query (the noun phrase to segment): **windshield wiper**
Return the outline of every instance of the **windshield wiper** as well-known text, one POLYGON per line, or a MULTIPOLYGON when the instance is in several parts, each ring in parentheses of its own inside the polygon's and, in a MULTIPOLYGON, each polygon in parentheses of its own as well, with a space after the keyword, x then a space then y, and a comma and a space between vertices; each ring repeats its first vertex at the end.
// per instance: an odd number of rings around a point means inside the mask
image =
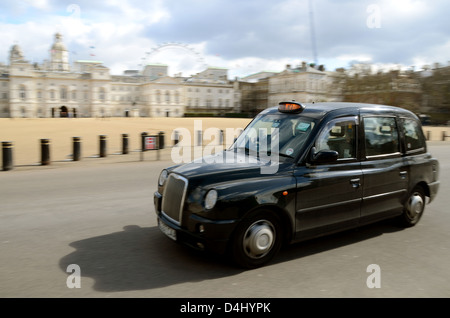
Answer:
POLYGON ((293 159, 295 158, 293 156, 282 153, 278 153, 279 156, 293 159))
MULTIPOLYGON (((235 151, 242 150, 244 150, 246 155, 251 153, 254 154, 258 157, 260 157, 260 153, 257 151, 253 149, 249 149, 248 147, 234 147, 235 151)), ((275 153, 272 155, 277 155, 280 157, 295 159, 293 156, 285 154, 286 153, 275 153)), ((272 156, 271 150, 265 153, 268 156, 272 156)))

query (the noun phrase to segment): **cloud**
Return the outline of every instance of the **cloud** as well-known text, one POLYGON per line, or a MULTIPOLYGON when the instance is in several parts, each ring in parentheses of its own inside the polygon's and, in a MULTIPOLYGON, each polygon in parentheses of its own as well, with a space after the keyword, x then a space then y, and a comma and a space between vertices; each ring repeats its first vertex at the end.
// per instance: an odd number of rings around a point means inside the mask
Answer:
MULTIPOLYGON (((219 0, 157 0, 149 1, 133 0, 87 1, 57 0, 19 1, 2 0, 0 4, 0 47, 5 48, 0 53, 0 61, 7 62, 9 48, 16 42, 21 46, 27 59, 40 63, 49 57, 48 50, 53 42, 54 33, 61 32, 69 51, 77 52, 71 59, 89 58, 92 53, 89 47, 95 46, 95 58, 100 60, 116 74, 126 69, 136 69, 142 62, 148 52, 164 43, 179 43, 193 48, 195 53, 180 49, 177 54, 158 58, 164 63, 169 63, 169 72, 181 72, 182 64, 199 63, 194 54, 200 54, 207 65, 230 68, 229 75, 266 70, 282 71, 286 64, 296 64, 302 61, 313 62, 316 54, 319 64, 324 64, 328 70, 346 66, 355 59, 388 65, 395 64, 414 65, 418 63, 446 63, 449 55, 450 22, 446 15, 450 10, 450 2, 443 0, 428 1, 410 0, 364 0, 360 1, 338 0, 251 0, 241 1, 219 0), (379 25, 369 24, 375 18, 379 25)), ((196 71, 196 67, 189 67, 186 72, 196 71)))

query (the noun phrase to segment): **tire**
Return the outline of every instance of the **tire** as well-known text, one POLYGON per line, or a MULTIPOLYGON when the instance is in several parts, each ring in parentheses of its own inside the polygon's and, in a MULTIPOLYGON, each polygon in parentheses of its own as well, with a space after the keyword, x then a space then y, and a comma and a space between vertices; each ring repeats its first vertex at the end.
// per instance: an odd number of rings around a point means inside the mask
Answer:
POLYGON ((405 202, 402 215, 400 215, 399 219, 401 227, 410 227, 414 226, 418 223, 422 216, 424 211, 426 202, 426 198, 425 193, 422 187, 418 186, 411 191, 406 202, 405 202))
POLYGON ((233 236, 230 249, 232 260, 240 267, 250 269, 260 267, 268 263, 278 252, 282 246, 281 223, 279 218, 275 213, 268 211, 263 211, 259 210, 252 213, 240 222, 233 236))

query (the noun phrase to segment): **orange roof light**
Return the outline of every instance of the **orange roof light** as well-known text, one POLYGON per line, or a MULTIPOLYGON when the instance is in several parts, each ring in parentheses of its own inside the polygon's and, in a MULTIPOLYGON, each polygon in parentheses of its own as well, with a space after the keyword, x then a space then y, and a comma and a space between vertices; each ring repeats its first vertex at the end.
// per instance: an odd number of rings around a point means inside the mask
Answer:
POLYGON ((280 102, 278 108, 279 111, 285 113, 298 113, 302 112, 305 108, 305 106, 301 104, 294 101, 290 102, 280 102))

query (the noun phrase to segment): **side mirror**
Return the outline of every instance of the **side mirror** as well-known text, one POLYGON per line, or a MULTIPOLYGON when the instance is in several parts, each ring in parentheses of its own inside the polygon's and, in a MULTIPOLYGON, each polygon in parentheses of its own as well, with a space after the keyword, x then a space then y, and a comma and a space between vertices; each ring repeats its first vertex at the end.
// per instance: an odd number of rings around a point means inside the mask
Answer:
POLYGON ((337 161, 339 154, 337 151, 329 150, 322 150, 318 152, 316 152, 316 148, 314 146, 311 151, 311 163, 317 164, 330 163, 337 161))

